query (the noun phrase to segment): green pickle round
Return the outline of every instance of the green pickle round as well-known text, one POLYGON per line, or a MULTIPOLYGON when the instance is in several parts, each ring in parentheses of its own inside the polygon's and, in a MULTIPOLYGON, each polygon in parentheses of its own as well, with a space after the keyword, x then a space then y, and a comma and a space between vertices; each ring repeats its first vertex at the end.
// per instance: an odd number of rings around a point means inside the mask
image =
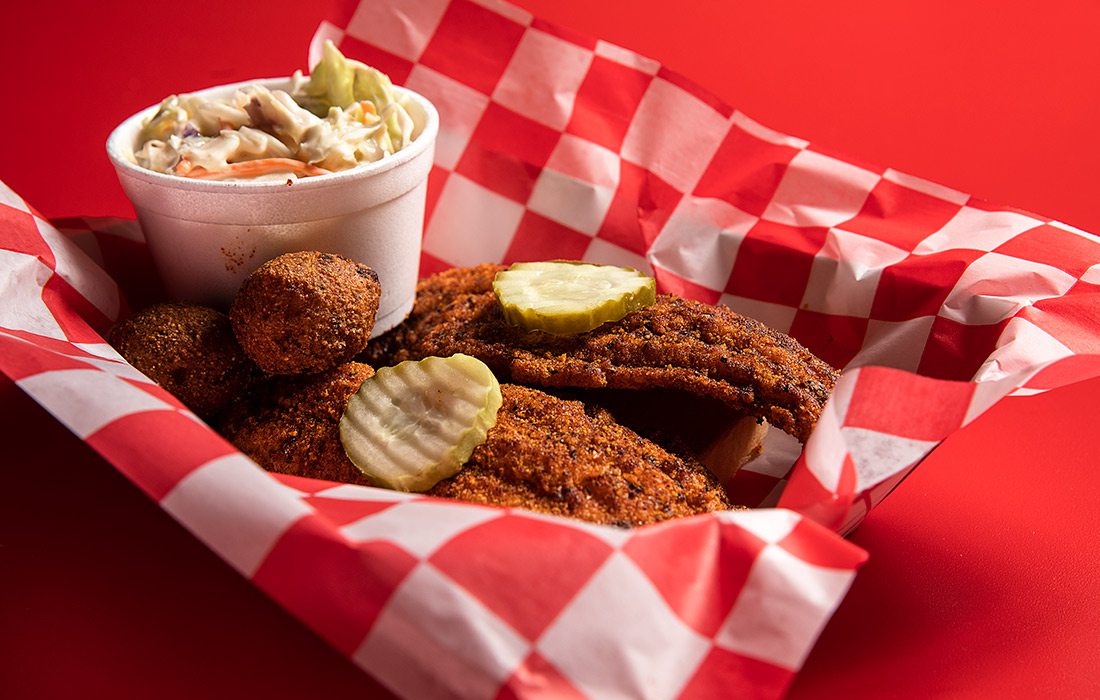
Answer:
POLYGON ((497 379, 483 362, 467 355, 457 354, 450 357, 431 357, 378 369, 351 398, 339 424, 341 440, 349 458, 374 484, 399 491, 426 491, 440 481, 457 473, 477 446, 485 441, 489 428, 495 425, 502 398, 497 379))
POLYGON ((591 331, 605 323, 617 321, 630 313, 656 303, 656 292, 654 279, 633 268, 571 261, 515 263, 497 274, 493 283, 493 289, 508 322, 529 330, 538 330, 556 334, 576 334, 591 331))

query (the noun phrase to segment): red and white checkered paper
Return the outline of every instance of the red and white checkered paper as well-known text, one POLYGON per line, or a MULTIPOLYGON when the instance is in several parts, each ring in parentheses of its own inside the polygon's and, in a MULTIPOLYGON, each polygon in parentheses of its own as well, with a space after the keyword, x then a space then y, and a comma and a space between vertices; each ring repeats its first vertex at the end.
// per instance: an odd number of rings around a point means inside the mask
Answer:
POLYGON ((110 323, 161 295, 135 224, 89 220, 60 222, 64 235, 0 182, 0 368, 241 573, 397 694, 408 697, 776 697, 783 693, 867 554, 841 539, 941 441, 1003 397, 1030 394, 1100 375, 1100 326, 1092 313, 1100 283, 1100 238, 1047 219, 985 202, 899 172, 844 160, 760 125, 650 59, 541 21, 508 4, 462 0, 390 0, 345 6, 319 28, 313 54, 324 37, 435 101, 443 118, 429 195, 422 273, 478 262, 560 257, 627 264, 653 272, 662 290, 732 307, 792 334, 845 372, 803 454, 776 432, 766 458, 744 469, 730 486, 744 503, 779 503, 781 508, 700 516, 627 531, 527 513, 265 473, 215 434, 172 397, 129 366, 101 338, 110 323))

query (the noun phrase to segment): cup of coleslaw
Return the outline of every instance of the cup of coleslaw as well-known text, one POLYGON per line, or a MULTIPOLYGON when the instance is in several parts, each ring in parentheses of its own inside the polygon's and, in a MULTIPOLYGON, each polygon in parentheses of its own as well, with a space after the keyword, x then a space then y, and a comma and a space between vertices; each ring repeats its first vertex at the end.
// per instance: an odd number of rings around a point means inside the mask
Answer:
MULTIPOLYGON (((376 336, 401 322, 412 309, 419 264, 428 174, 432 164, 440 117, 429 100, 410 90, 388 86, 399 97, 411 123, 407 123, 407 142, 402 148, 370 162, 314 176, 269 174, 259 179, 189 177, 150 168, 142 152, 143 133, 162 106, 152 106, 126 119, 110 134, 106 147, 122 186, 134 206, 153 259, 168 294, 174 299, 227 308, 246 276, 264 262, 285 252, 312 250, 336 253, 371 266, 379 276, 382 292, 373 332, 376 336)), ((295 78, 253 80, 196 91, 191 96, 208 100, 228 100, 241 89, 290 90, 295 78)))

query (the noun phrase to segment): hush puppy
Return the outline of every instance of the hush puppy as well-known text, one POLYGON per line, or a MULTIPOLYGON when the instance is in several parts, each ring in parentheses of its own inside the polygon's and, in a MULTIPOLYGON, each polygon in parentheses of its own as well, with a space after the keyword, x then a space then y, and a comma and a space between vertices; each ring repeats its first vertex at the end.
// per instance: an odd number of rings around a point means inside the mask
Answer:
POLYGON ((236 336, 247 354, 266 372, 272 374, 300 374, 321 372, 350 360, 363 350, 369 339, 377 310, 381 290, 377 275, 370 267, 334 254, 312 251, 283 254, 263 264, 246 279, 232 305, 230 316, 236 336))
POLYGON ((112 330, 109 341, 128 362, 175 396, 198 416, 209 420, 227 407, 232 400, 246 393, 260 373, 238 344, 227 316, 213 309, 186 303, 164 303, 149 307, 135 314, 112 330))

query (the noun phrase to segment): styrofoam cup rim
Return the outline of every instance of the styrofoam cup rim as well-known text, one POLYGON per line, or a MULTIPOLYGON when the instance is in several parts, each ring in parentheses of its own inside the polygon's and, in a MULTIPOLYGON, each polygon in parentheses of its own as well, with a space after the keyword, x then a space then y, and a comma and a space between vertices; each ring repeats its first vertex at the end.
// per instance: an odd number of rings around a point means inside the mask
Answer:
MULTIPOLYGON (((132 161, 125 153, 132 152, 134 138, 143 121, 155 113, 160 103, 145 108, 125 119, 109 135, 106 144, 107 154, 119 174, 140 179, 155 185, 192 192, 205 192, 257 194, 267 191, 286 191, 286 184, 282 181, 216 181, 188 178, 149 170, 132 161)), ((395 91, 410 98, 424 111, 425 119, 423 128, 410 145, 381 159, 352 168, 323 175, 299 178, 294 182, 297 191, 319 190, 367 178, 390 170, 414 159, 433 144, 439 129, 439 117, 435 106, 424 96, 407 88, 394 86, 395 91)), ((215 86, 191 92, 198 95, 225 92, 256 84, 271 88, 289 87, 289 78, 266 78, 249 80, 215 86)))

